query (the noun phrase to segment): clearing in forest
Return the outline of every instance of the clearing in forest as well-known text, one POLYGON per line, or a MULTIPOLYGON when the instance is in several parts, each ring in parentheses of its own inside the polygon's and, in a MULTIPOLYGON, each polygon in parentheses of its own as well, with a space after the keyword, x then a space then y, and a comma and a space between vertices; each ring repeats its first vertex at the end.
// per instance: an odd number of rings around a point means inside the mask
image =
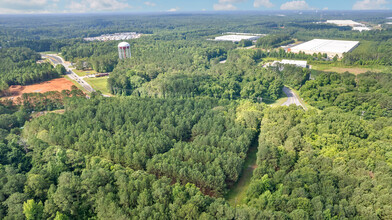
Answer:
POLYGON ((97 91, 99 91, 98 90, 102 92, 102 94, 107 95, 111 95, 109 89, 107 87, 107 81, 109 77, 99 77, 97 78, 85 78, 84 80, 89 84, 97 91))
POLYGON ((258 143, 258 139, 257 137, 254 143, 253 143, 251 148, 249 150, 243 166, 243 170, 237 182, 230 189, 226 196, 226 198, 231 206, 236 207, 234 206, 239 205, 244 204, 247 190, 251 182, 251 177, 252 179, 254 169, 257 167, 256 161, 257 157, 258 143))
POLYGON ((326 72, 330 72, 343 73, 348 72, 353 74, 356 75, 368 72, 383 72, 390 71, 390 69, 389 67, 377 66, 334 66, 323 64, 314 64, 313 66, 312 64, 312 69, 326 72))
POLYGON ((3 98, 8 98, 15 99, 22 96, 25 93, 43 93, 51 91, 71 90, 71 88, 74 84, 72 82, 65 78, 57 78, 55 79, 54 79, 36 84, 29 85, 25 86, 19 85, 13 85, 6 91, 5 92, 6 97, 5 95, 3 98))
POLYGON ((369 68, 353 67, 346 67, 348 68, 342 67, 330 67, 332 68, 326 70, 324 71, 332 72, 343 73, 348 72, 356 75, 364 73, 369 71, 378 72, 377 70, 373 70, 369 68))

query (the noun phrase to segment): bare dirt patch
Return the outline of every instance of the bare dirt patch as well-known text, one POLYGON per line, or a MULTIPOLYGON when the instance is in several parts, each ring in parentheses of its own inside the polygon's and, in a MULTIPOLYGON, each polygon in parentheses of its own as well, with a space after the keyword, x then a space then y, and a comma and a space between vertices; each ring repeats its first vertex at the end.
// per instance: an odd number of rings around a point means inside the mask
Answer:
POLYGON ((49 81, 47 81, 40 83, 26 86, 16 85, 10 86, 10 88, 6 91, 5 92, 5 96, 2 98, 13 99, 17 99, 15 98, 20 97, 25 93, 43 93, 51 91, 71 90, 71 88, 74 84, 69 80, 65 78, 57 78, 49 81))

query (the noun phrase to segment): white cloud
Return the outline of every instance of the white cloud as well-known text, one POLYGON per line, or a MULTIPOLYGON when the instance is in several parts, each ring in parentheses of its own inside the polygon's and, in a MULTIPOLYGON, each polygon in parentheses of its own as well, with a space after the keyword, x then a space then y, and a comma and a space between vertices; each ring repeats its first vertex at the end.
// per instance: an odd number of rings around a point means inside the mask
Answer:
POLYGON ((232 4, 228 3, 217 3, 219 4, 214 4, 213 7, 214 10, 220 11, 224 11, 237 10, 237 7, 232 4))
POLYGON ((213 5, 213 9, 219 11, 225 11, 236 10, 238 9, 234 4, 245 2, 248 0, 218 0, 218 3, 213 5))
POLYGON ((144 4, 151 7, 155 7, 156 5, 156 3, 147 1, 145 2, 144 3, 144 4))
POLYGON ((175 12, 179 10, 181 8, 177 7, 176 8, 172 8, 167 11, 169 12, 175 12))
POLYGON ((301 0, 297 1, 293 1, 287 2, 281 5, 280 9, 283 10, 311 10, 314 8, 311 8, 304 0, 301 0))
POLYGON ((112 11, 125 9, 129 8, 133 8, 127 3, 125 3, 115 0, 83 0, 79 2, 72 1, 68 8, 72 10, 71 12, 82 12, 101 11, 112 11))
POLYGON ((54 3, 52 3, 56 0, 0 0, 0 14, 19 14, 28 13, 26 14, 35 13, 49 13, 57 9, 57 5, 54 3))
POLYGON ((355 10, 375 10, 388 9, 387 4, 389 4, 390 3, 386 0, 360 0, 362 1, 358 1, 353 5, 352 9, 355 10))
POLYGON ((23 6, 30 6, 45 5, 47 2, 47 0, 2 0, 1 3, 2 4, 12 5, 23 6))
POLYGON ((51 13, 54 11, 44 10, 28 9, 16 9, 4 8, 0 8, 0 14, 30 14, 39 13, 43 14, 47 13, 51 13))
POLYGON ((255 8, 261 7, 270 8, 274 7, 274 4, 269 1, 271 0, 255 0, 253 5, 254 5, 255 8))

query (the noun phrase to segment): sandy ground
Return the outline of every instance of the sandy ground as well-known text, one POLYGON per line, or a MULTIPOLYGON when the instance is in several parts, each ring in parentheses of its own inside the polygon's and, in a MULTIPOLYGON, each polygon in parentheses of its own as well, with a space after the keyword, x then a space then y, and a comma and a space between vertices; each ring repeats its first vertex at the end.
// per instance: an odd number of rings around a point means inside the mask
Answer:
POLYGON ((63 78, 58 78, 51 80, 36 84, 30 85, 25 86, 17 85, 10 86, 10 87, 3 98, 9 98, 14 99, 23 95, 21 94, 28 93, 44 93, 50 91, 54 91, 71 90, 71 86, 74 85, 72 82, 67 79, 63 78))

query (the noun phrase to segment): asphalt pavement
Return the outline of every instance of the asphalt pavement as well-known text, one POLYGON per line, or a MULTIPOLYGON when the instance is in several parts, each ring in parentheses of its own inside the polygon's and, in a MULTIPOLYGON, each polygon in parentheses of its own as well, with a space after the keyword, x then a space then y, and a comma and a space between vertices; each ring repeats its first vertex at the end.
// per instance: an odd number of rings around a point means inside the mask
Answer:
POLYGON ((288 99, 287 101, 282 104, 282 106, 286 106, 295 105, 300 106, 306 110, 306 108, 300 101, 296 94, 291 90, 287 87, 283 87, 283 92, 287 95, 288 99))
POLYGON ((70 67, 70 66, 66 64, 64 60, 60 57, 54 54, 42 54, 42 57, 50 59, 54 65, 60 64, 64 66, 66 68, 67 74, 70 78, 78 83, 89 92, 95 92, 95 90, 84 80, 75 73, 73 71, 70 67))

